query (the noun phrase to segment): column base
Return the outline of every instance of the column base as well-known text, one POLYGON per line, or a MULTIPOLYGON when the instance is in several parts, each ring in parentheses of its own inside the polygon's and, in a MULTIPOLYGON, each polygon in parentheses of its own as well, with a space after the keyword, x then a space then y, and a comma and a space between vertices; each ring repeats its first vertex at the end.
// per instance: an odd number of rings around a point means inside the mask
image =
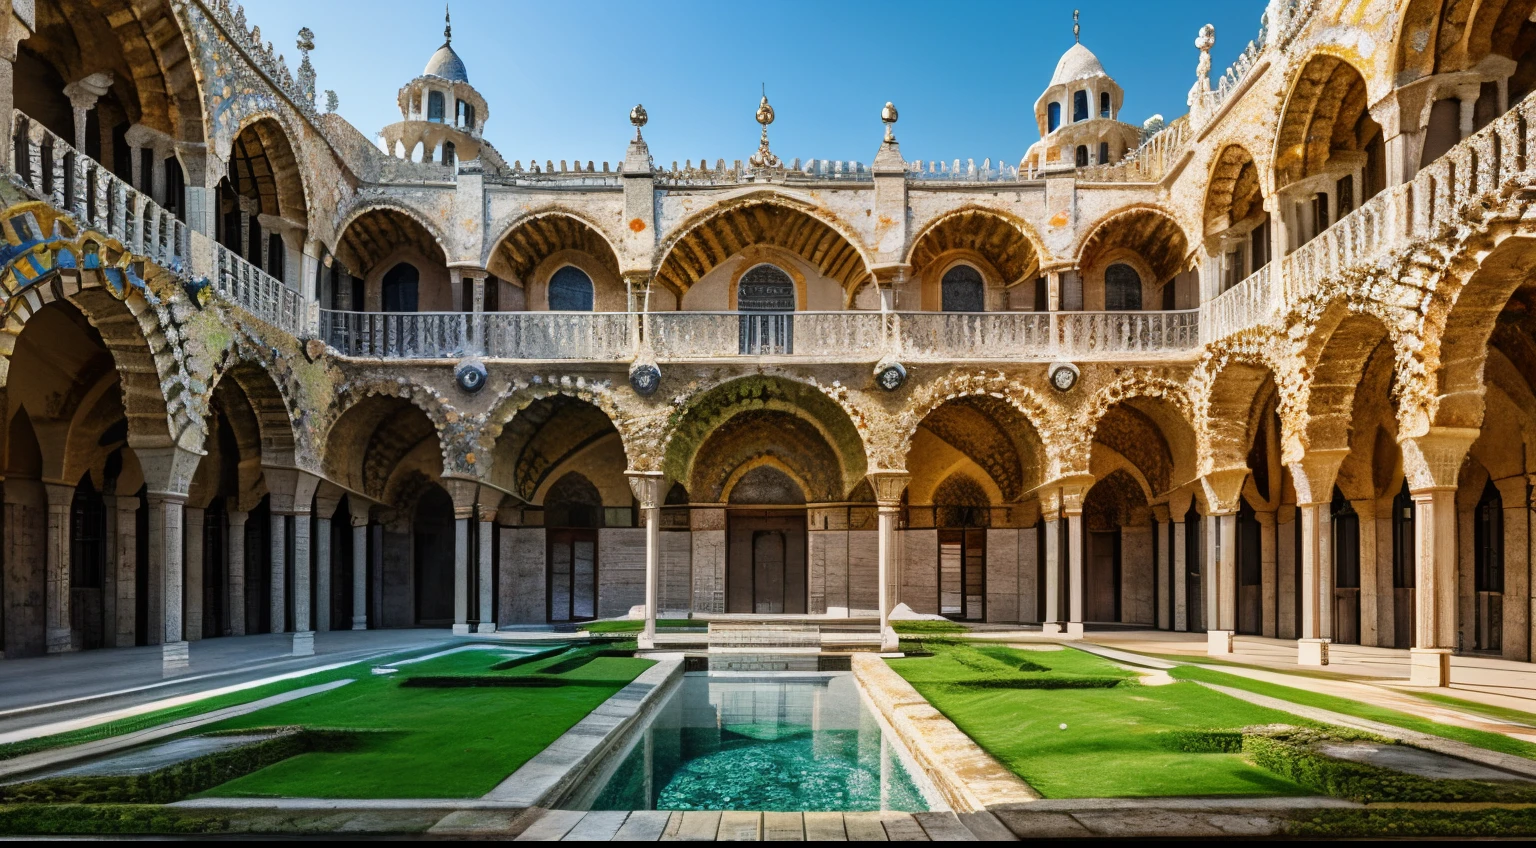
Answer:
POLYGON ((468 635, 470 631, 467 623, 457 623, 452 626, 452 633, 455 635, 468 635))
POLYGON ((1070 639, 1082 639, 1085 633, 1084 624, 1081 622, 1067 622, 1065 636, 1070 639))
POLYGON ((314 646, 314 631, 302 631, 293 633, 292 652, 292 656, 309 656, 314 655, 315 651, 314 646))
POLYGON ((1297 639, 1298 651, 1298 665, 1307 666, 1325 666, 1329 664, 1329 649, 1330 639, 1314 638, 1297 639))
POLYGON ((1229 655, 1233 653, 1233 644, 1234 632, 1229 630, 1208 630, 1207 635, 1208 646, 1207 651, 1208 655, 1229 655))
POLYGON ((653 634, 648 634, 642 631, 637 638, 637 648, 640 650, 655 650, 655 639, 653 634))
POLYGON ((880 650, 883 652, 891 652, 899 650, 899 636, 892 626, 887 625, 882 629, 881 634, 880 650))
POLYGON ((1441 648, 1411 648, 1410 653, 1410 683, 1417 686, 1434 687, 1447 687, 1450 682, 1450 665, 1451 649, 1441 648))
POLYGON ((1044 622, 1042 625, 1042 633, 1050 635, 1065 633, 1065 625, 1061 622, 1044 622))
POLYGON ((367 624, 367 616, 353 616, 351 629, 355 631, 368 629, 367 624))
POLYGON ((73 651, 72 631, 68 628, 49 629, 46 634, 46 653, 61 653, 73 651))
POLYGON ((494 633, 498 630, 494 622, 480 622, 476 628, 476 632, 482 634, 489 634, 494 633))
POLYGON ((162 673, 168 675, 187 670, 190 664, 189 643, 185 641, 162 643, 162 673))

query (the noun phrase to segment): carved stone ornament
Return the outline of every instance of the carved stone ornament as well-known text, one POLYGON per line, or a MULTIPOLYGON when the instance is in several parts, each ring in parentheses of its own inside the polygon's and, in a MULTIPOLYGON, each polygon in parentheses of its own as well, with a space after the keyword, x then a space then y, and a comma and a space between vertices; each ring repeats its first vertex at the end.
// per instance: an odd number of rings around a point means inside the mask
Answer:
POLYGON ((630 372, 629 378, 631 386, 638 395, 645 396, 651 396, 660 387, 661 373, 657 365, 650 363, 641 363, 634 366, 630 372))
POLYGON ((1051 386, 1057 390, 1064 393, 1074 388, 1078 381, 1080 374, 1078 368, 1070 363, 1053 363, 1050 367, 1048 373, 1051 386))
POLYGON ((900 362, 889 362, 877 371, 875 379, 877 384, 886 391, 894 391, 900 388, 906 382, 907 376, 906 370, 900 362))
POLYGON ((484 387, 487 381, 488 373, 485 365, 477 360, 466 360, 459 365, 455 372, 455 379, 460 388, 468 393, 476 393, 484 387))

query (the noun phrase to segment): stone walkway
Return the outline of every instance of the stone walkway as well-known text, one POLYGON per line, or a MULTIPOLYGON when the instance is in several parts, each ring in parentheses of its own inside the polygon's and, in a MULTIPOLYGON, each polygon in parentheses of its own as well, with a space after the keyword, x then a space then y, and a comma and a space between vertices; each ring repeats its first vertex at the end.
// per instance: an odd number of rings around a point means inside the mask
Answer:
MULTIPOLYGON (((517 841, 1017 841, 1012 832, 990 813, 957 814, 950 812, 866 812, 862 813, 808 812, 693 811, 683 812, 651 811, 584 811, 552 810, 542 814, 517 836, 517 841)), ((466 835, 474 831, 457 830, 447 819, 429 832, 441 835, 466 835)))

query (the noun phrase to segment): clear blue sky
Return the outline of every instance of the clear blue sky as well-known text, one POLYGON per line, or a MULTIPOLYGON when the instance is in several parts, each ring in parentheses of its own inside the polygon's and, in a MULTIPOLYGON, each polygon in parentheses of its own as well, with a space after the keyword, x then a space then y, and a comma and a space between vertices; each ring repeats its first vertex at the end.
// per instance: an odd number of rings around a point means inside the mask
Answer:
MULTIPOLYGON (((1265 0, 1100 0, 984 2, 814 2, 810 0, 734 0, 730 2, 583 0, 453 0, 454 46, 491 109, 486 135, 507 159, 620 161, 631 132, 626 115, 640 101, 651 115, 644 133, 658 162, 748 158, 756 146, 758 128, 753 118, 762 83, 778 114, 770 133, 774 149, 782 157, 871 160, 881 139, 880 106, 891 99, 901 112, 897 132, 906 159, 1001 158, 1015 164, 1038 135, 1032 107, 1072 39, 1072 9, 1082 9, 1082 39, 1127 92, 1121 119, 1138 124, 1156 112, 1170 119, 1182 114, 1199 55, 1192 42, 1205 22, 1217 26, 1212 77, 1224 70, 1256 34, 1265 0)), ((442 7, 433 0, 249 0, 246 15, 297 69, 296 31, 304 25, 315 31, 318 88, 337 90, 343 115, 370 138, 399 117, 396 96, 442 42, 442 7)))

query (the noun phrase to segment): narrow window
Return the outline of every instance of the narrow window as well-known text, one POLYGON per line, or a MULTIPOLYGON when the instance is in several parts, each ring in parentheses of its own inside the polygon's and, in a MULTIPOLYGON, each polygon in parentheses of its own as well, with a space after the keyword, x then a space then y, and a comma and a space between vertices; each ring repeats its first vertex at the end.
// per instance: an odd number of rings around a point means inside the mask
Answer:
POLYGON ((1101 92, 1099 100, 1100 101, 1099 118, 1111 118, 1111 101, 1109 92, 1101 92))
POLYGON ((1081 90, 1074 93, 1073 106, 1073 121, 1076 122, 1089 119, 1089 93, 1085 90, 1081 90))
POLYGON ((1054 132, 1059 126, 1061 122, 1061 104, 1057 102, 1048 103, 1048 128, 1047 132, 1054 132))
POLYGON ((456 164, 456 150, 453 142, 445 142, 442 149, 441 160, 444 165, 452 167, 456 164))
POLYGON ((381 280, 383 312, 417 312, 419 271, 409 263, 399 263, 388 271, 381 280))
POLYGON ((1098 149, 1098 163, 1103 164, 1108 163, 1110 158, 1109 146, 1107 142, 1101 142, 1098 149))
POLYGON ((432 91, 428 93, 428 121, 443 123, 445 119, 445 102, 442 92, 432 91))
POLYGON ((1088 149, 1086 145, 1080 145, 1076 147, 1075 158, 1075 164, 1079 167, 1086 167, 1088 164, 1088 149))
POLYGON ((975 268, 967 265, 957 265, 944 274, 941 284, 941 309, 945 312, 985 312, 984 293, 984 284, 981 276, 975 268))
POLYGON ((1504 575, 1503 539, 1503 511, 1502 496, 1490 480, 1485 486, 1475 510, 1474 529, 1475 646, 1477 650, 1498 651, 1502 646, 1502 623, 1504 575))
POLYGON ((1141 291, 1142 283, 1138 273, 1129 264, 1117 263, 1107 268, 1105 274, 1105 309, 1111 311, 1136 311, 1141 309, 1141 291))

